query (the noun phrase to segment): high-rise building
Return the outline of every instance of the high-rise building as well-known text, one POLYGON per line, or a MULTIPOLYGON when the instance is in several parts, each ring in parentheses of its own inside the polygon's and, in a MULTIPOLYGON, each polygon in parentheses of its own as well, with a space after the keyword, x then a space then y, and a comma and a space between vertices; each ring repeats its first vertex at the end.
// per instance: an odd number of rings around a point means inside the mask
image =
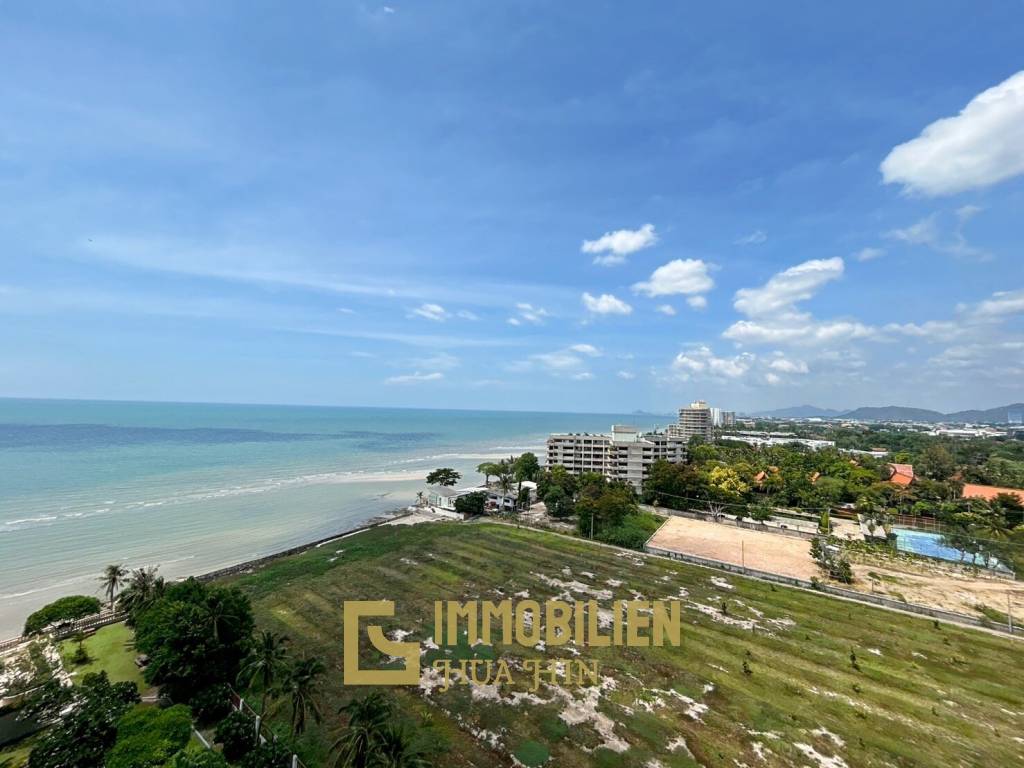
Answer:
POLYGON ((640 493, 654 461, 662 460, 677 463, 686 459, 686 440, 659 432, 644 433, 632 426, 614 425, 610 434, 569 433, 565 434, 552 434, 547 441, 547 466, 561 465, 576 476, 586 472, 596 472, 611 480, 620 480, 628 482, 640 493))
POLYGON ((698 436, 708 442, 712 441, 714 424, 712 410, 704 400, 698 400, 683 408, 679 408, 679 417, 678 424, 670 428, 669 434, 674 437, 678 437, 688 442, 694 436, 698 436))

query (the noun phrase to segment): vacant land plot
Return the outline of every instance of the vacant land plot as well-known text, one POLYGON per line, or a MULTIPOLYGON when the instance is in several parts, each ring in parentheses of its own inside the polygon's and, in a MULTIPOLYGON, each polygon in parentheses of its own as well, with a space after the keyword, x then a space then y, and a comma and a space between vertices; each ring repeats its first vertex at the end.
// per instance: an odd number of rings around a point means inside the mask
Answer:
POLYGON ((807 540, 776 534, 745 529, 726 524, 673 516, 668 518, 650 542, 651 546, 717 560, 754 569, 806 580, 821 574, 809 554, 810 544, 807 540))
MULTIPOLYGON (((459 654, 504 658, 516 666, 525 658, 594 658, 601 662, 601 685, 574 689, 546 686, 532 695, 521 685, 473 688, 460 684, 442 693, 425 674, 420 686, 389 689, 407 716, 434 723, 452 745, 442 765, 469 766, 527 765, 661 767, 696 766, 874 766, 1011 765, 1024 762, 1024 689, 1020 684, 1024 645, 1015 641, 783 587, 538 532, 505 526, 445 524, 379 528, 269 565, 233 580, 252 596, 260 626, 289 634, 297 651, 321 656, 330 668, 323 708, 327 718, 303 737, 301 747, 309 765, 326 765, 328 746, 340 730, 337 707, 367 690, 343 688, 341 605, 348 599, 394 599, 397 617, 382 622, 392 635, 420 641, 429 659, 434 600, 573 597, 610 606, 612 599, 679 599, 685 608, 682 646, 656 648, 459 648, 459 654)), ((282 705, 274 717, 288 718, 282 705)))

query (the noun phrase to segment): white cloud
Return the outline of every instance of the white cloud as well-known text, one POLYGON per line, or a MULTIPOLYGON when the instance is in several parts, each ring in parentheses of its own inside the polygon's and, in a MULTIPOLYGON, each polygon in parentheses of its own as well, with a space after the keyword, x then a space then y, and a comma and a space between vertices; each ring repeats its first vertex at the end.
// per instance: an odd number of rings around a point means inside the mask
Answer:
POLYGON ((536 361, 551 370, 556 371, 567 371, 581 366, 583 362, 581 358, 567 351, 558 351, 547 353, 539 353, 531 356, 531 359, 536 361))
POLYGON ((748 372, 757 358, 749 353, 744 353, 731 357, 717 357, 708 346, 699 346, 676 355, 670 367, 679 379, 687 381, 694 377, 706 377, 730 379, 738 379, 748 372))
POLYGON ((781 311, 792 311, 794 303, 811 298, 821 286, 842 276, 844 269, 843 258, 835 258, 810 260, 787 269, 775 275, 762 287, 741 289, 736 294, 734 305, 737 310, 751 317, 756 317, 775 314, 781 311))
POLYGON ((957 116, 940 119, 927 126, 918 137, 895 147, 880 165, 884 182, 902 184, 905 191, 931 196, 948 195, 971 189, 985 187, 1024 173, 1024 70, 975 96, 957 116))
POLYGON ((801 360, 793 360, 783 357, 776 357, 768 362, 768 367, 775 371, 791 374, 806 374, 810 371, 807 363, 801 360))
POLYGON ((350 315, 355 314, 355 310, 347 307, 339 307, 335 310, 341 314, 350 315))
POLYGON ((960 324, 950 321, 927 321, 920 323, 888 323, 882 328, 885 332, 903 335, 914 338, 938 340, 946 340, 954 338, 962 334, 966 329, 960 324))
POLYGON ((761 244, 767 241, 768 238, 766 233, 759 229, 745 236, 740 237, 733 241, 735 245, 754 245, 761 244))
POLYGON ((766 383, 773 386, 778 384, 782 381, 781 377, 774 373, 770 372, 765 374, 764 379, 766 383))
POLYGON ((586 380, 592 380, 594 377, 591 372, 584 371, 584 372, 577 373, 572 375, 571 378, 575 380, 581 381, 586 380))
POLYGON ((1016 314, 1024 313, 1024 289, 1009 291, 1002 291, 994 293, 990 298, 980 302, 974 311, 975 316, 981 318, 993 318, 1016 314))
POLYGON ((391 377, 385 380, 385 384, 409 384, 429 382, 443 380, 444 374, 440 372, 423 373, 415 372, 415 373, 399 375, 391 377))
POLYGON ((853 257, 860 262, 864 262, 876 259, 884 255, 885 251, 883 249, 875 247, 865 247, 856 253, 853 257))
POLYGON ((811 260, 787 269, 775 275, 762 287, 741 289, 735 294, 734 307, 750 319, 737 321, 724 331, 723 336, 739 343, 762 344, 794 344, 813 345, 873 337, 876 330, 858 321, 844 319, 820 321, 797 309, 796 303, 812 298, 821 287, 843 275, 845 265, 840 257, 828 259, 811 260))
POLYGON ((475 321, 480 318, 474 313, 468 310, 461 310, 456 313, 457 317, 471 321, 475 321))
POLYGON ((963 206, 955 212, 956 220, 947 237, 943 235, 938 219, 938 214, 933 214, 905 228, 896 228, 885 233, 885 237, 914 245, 923 245, 940 252, 962 257, 984 257, 988 255, 983 250, 970 245, 963 232, 964 225, 983 209, 977 206, 963 206))
POLYGON ((582 253, 596 254, 593 263, 604 266, 611 266, 624 263, 626 256, 655 244, 658 240, 654 225, 649 223, 636 230, 622 229, 606 233, 596 240, 584 240, 581 247, 582 253))
POLYGON ((635 379, 635 374, 629 371, 623 370, 617 371, 617 376, 622 379, 627 380, 631 380, 635 379))
POLYGON ((662 304, 664 305, 660 305, 655 309, 659 312, 668 316, 675 316, 677 313, 676 309, 672 306, 667 304, 662 304))
POLYGON ((439 371, 448 370, 458 367, 461 362, 459 358, 446 352, 442 352, 437 354, 425 357, 408 360, 403 367, 410 367, 420 370, 435 370, 439 371))
POLYGON ((516 304, 516 315, 509 318, 507 322, 514 326, 520 326, 524 323, 536 325, 542 325, 549 316, 548 311, 541 307, 535 306, 529 303, 521 302, 516 304))
POLYGON ((715 285, 708 273, 708 265, 701 259, 676 259, 655 269, 648 281, 635 283, 633 287, 634 292, 645 294, 650 297, 670 295, 688 295, 705 293, 715 285))
POLYGON ((590 312, 596 314, 607 315, 611 314, 626 315, 631 314, 633 310, 630 305, 611 294, 603 294, 598 297, 595 297, 589 293, 585 292, 582 296, 582 301, 586 309, 590 312))
POLYGON ((687 297, 687 303, 691 308, 698 309, 703 309, 707 307, 707 301, 706 297, 699 295, 687 297))
POLYGON ((450 316, 448 312, 441 305, 433 303, 424 303, 419 307, 411 310, 411 315, 421 317, 429 320, 438 322, 443 321, 450 316))
POLYGON ((568 348, 572 351, 592 357, 598 357, 602 354, 600 350, 591 344, 583 343, 575 344, 568 348))

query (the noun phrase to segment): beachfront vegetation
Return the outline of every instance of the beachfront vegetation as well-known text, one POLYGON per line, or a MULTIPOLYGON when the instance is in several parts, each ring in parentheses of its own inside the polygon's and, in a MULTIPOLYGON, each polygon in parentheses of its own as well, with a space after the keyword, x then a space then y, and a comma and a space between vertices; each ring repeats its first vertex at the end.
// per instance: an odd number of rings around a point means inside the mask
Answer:
POLYGON ((264 629, 258 635, 238 675, 238 680, 243 689, 259 690, 260 694, 260 714, 265 713, 267 700, 274 688, 286 671, 288 637, 264 629))
POLYGON ((46 692, 46 698, 39 698, 32 714, 39 720, 59 718, 32 749, 29 760, 29 768, 90 768, 103 766, 106 753, 112 748, 117 740, 117 727, 120 719, 140 698, 134 682, 111 683, 104 672, 86 675, 80 685, 70 688, 57 687, 46 692))
POLYGON ((52 624, 64 621, 72 621, 100 612, 102 605, 96 597, 75 595, 60 598, 32 613, 26 620, 23 631, 26 636, 39 633, 46 627, 52 624))
POLYGON ((111 564, 105 567, 104 573, 99 578, 102 589, 106 594, 109 602, 110 609, 113 610, 115 597, 118 591, 126 582, 129 573, 127 568, 120 564, 111 564))
POLYGON ((253 619, 248 599, 236 590, 206 585, 193 578, 168 587, 164 595, 136 616, 136 648, 150 658, 144 674, 147 683, 160 686, 162 691, 176 701, 188 702, 191 697, 213 684, 234 683, 251 645, 253 619))
POLYGON ((112 682, 132 682, 142 690, 145 686, 141 670, 136 663, 137 654, 135 649, 133 633, 125 624, 119 623, 102 627, 89 637, 73 637, 60 643, 60 651, 66 667, 74 672, 77 680, 90 673, 104 671, 112 682), (82 662, 77 656, 78 647, 83 649, 86 659, 82 662))
POLYGON ((426 484, 446 487, 450 487, 456 485, 462 477, 460 473, 451 468, 439 468, 428 473, 426 480, 426 484))
POLYGON ((487 494, 482 491, 471 492, 457 497, 454 503, 455 511, 467 517, 476 517, 484 514, 487 498, 487 494))
MULTIPOLYGON (((492 523, 468 526, 438 522, 428 526, 379 528, 347 538, 343 559, 317 548, 229 579, 251 599, 258 627, 291 637, 295 653, 321 657, 331 672, 322 679, 321 711, 331 714, 371 691, 341 685, 342 627, 336 612, 344 600, 386 597, 397 602, 396 618, 380 620, 386 633, 399 629, 412 633, 406 641, 431 639, 434 600, 467 600, 522 593, 541 601, 568 590, 577 600, 598 596, 602 607, 640 593, 647 599, 681 599, 684 607, 683 645, 650 649, 579 648, 582 657, 600 661, 602 684, 592 689, 560 689, 546 685, 531 696, 523 679, 483 696, 457 684, 446 692, 400 687, 387 690, 396 719, 420 727, 429 722, 450 748, 438 765, 491 765, 514 754, 532 760, 543 754, 561 768, 613 765, 632 768, 661 762, 664 766, 806 765, 1010 765, 1020 760, 1018 711, 1024 711, 1024 692, 1008 670, 1024 666, 1024 648, 1008 639, 866 606, 633 553, 590 545, 589 541, 492 523), (859 669, 848 661, 853 649, 859 669)), ((348 718, 325 716, 322 723, 311 722, 297 743, 307 765, 331 765, 333 745, 347 735, 348 718)), ((525 648, 498 645, 452 649, 457 658, 573 659, 567 647, 525 648)), ((288 728, 289 708, 269 706, 271 723, 288 728)), ((366 647, 362 666, 378 666, 382 660, 366 647)))

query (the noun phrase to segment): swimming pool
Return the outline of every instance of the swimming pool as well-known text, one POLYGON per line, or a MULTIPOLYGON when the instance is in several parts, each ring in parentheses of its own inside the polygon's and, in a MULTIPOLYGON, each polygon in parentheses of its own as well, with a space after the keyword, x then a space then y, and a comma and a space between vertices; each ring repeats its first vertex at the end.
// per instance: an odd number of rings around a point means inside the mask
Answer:
POLYGON ((893 532, 896 538, 896 545, 898 550, 949 561, 989 568, 997 570, 1007 570, 996 558, 987 558, 983 555, 973 555, 943 544, 943 538, 942 534, 907 528, 894 527, 893 532))

